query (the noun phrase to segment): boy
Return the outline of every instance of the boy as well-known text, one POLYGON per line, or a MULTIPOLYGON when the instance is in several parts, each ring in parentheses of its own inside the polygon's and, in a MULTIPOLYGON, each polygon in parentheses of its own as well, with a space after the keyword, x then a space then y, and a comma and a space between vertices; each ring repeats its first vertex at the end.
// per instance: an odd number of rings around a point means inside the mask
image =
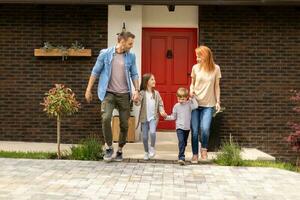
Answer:
POLYGON ((185 165, 185 150, 190 129, 191 114, 192 110, 197 108, 198 104, 195 98, 193 98, 189 100, 188 99, 189 94, 187 89, 182 87, 177 90, 177 94, 176 94, 178 102, 174 105, 173 109, 172 114, 167 116, 164 120, 176 120, 176 131, 178 139, 178 149, 179 147, 178 163, 181 165, 185 165))

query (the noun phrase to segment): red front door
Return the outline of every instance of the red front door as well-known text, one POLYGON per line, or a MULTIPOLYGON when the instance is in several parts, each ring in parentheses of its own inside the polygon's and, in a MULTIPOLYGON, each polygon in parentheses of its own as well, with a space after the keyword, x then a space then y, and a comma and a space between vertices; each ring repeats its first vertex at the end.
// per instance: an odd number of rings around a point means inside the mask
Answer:
MULTIPOLYGON (((156 81, 156 88, 161 94, 165 107, 166 113, 171 114, 173 106, 177 101, 176 96, 176 92, 179 87, 185 87, 189 90, 191 69, 195 61, 195 55, 194 50, 197 45, 197 29, 189 28, 143 28, 142 37, 142 74, 146 73, 150 73, 154 74, 156 81)), ((158 125, 158 129, 175 129, 175 122, 165 121, 161 118, 158 125)))

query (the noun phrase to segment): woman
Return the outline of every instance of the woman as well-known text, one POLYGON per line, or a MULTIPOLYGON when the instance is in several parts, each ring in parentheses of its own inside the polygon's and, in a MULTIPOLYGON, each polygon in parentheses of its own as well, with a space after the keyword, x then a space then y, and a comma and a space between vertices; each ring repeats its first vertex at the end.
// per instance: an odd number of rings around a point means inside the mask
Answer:
POLYGON ((207 157, 207 149, 208 145, 209 131, 213 113, 215 107, 218 113, 220 110, 220 87, 219 83, 221 75, 220 67, 214 63, 212 51, 208 47, 204 46, 201 46, 195 49, 197 59, 197 63, 193 66, 191 75, 192 81, 190 87, 190 96, 196 96, 198 103, 199 107, 192 111, 191 121, 192 137, 192 148, 193 156, 191 162, 194 163, 198 163, 199 145, 198 139, 199 131, 199 127, 201 130, 201 158, 206 161, 207 157))

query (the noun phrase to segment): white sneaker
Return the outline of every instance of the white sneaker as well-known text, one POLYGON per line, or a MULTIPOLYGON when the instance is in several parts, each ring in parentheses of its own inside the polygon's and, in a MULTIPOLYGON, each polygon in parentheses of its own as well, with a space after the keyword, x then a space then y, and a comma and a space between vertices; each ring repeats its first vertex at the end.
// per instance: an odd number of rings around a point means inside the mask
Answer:
POLYGON ((144 160, 149 160, 149 153, 147 152, 145 152, 144 156, 144 160))
POLYGON ((149 157, 152 158, 155 156, 155 148, 150 146, 149 149, 149 157))

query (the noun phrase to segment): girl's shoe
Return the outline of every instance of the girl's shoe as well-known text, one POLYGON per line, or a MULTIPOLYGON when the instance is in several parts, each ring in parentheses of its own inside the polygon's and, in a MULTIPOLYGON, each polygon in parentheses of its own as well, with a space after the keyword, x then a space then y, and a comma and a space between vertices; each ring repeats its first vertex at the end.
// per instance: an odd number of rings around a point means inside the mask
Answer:
POLYGON ((152 158, 155 156, 155 148, 150 146, 149 149, 149 157, 152 158))
POLYGON ((145 152, 144 156, 144 160, 149 160, 149 153, 147 152, 145 152))
POLYGON ((207 160, 207 149, 203 149, 205 148, 201 149, 201 159, 203 160, 207 160))
POLYGON ((193 155, 193 156, 191 160, 192 165, 193 164, 197 164, 198 162, 198 155, 193 155))

